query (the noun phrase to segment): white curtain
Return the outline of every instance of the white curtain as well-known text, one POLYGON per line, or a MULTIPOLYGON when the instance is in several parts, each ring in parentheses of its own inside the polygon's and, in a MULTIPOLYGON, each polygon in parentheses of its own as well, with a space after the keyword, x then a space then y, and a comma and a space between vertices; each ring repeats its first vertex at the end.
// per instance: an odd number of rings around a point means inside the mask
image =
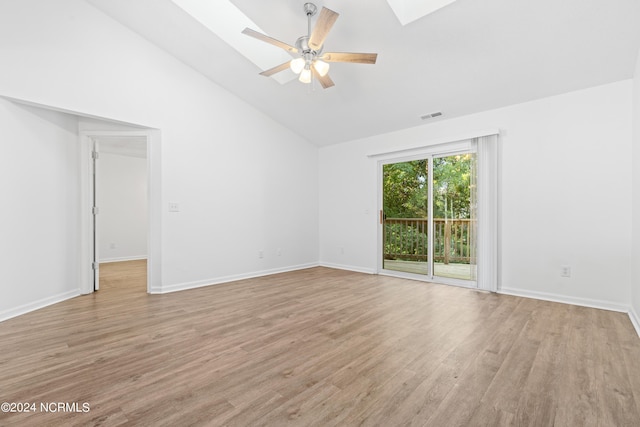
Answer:
POLYGON ((477 200, 478 232, 477 241, 478 269, 477 284, 479 289, 495 292, 498 290, 498 134, 475 138, 474 142, 477 146, 477 165, 478 169, 477 184, 477 200))

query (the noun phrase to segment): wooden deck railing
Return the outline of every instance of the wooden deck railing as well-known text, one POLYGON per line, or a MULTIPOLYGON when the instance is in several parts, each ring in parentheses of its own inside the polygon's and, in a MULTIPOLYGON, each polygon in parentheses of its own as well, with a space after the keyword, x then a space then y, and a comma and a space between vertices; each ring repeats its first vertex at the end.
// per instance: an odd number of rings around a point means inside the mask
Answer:
MULTIPOLYGON (((428 219, 422 218, 384 218, 384 259, 396 259, 410 261, 427 261, 428 253, 428 219)), ((476 230, 476 220, 466 219, 454 219, 434 218, 434 262, 476 264, 474 246, 476 230)))

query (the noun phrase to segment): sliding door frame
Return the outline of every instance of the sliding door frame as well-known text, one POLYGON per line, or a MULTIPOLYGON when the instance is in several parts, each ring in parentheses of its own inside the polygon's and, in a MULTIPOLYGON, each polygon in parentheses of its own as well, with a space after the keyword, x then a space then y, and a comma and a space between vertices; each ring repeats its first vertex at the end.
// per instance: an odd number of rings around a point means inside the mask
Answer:
POLYGON ((379 156, 377 167, 377 183, 378 211, 382 213, 384 209, 383 190, 384 165, 420 160, 428 160, 428 261, 428 274, 424 275, 384 269, 384 219, 381 214, 377 229, 377 274, 445 284, 471 288, 478 288, 478 280, 464 280, 439 276, 435 276, 433 258, 434 254, 433 211, 433 157, 443 157, 460 154, 476 153, 476 144, 471 140, 463 140, 454 142, 434 145, 413 150, 402 150, 402 152, 388 153, 379 156))

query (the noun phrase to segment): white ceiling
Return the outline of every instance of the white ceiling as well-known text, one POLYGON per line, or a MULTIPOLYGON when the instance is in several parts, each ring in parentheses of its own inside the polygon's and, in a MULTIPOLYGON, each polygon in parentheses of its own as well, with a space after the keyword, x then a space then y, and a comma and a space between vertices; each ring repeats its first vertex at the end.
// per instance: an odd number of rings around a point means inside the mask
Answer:
MULTIPOLYGON (((419 116, 441 110, 443 115, 432 122, 633 77, 636 57, 640 48, 640 0, 460 0, 404 26, 398 20, 386 0, 316 1, 318 8, 325 6, 341 14, 325 42, 325 51, 374 52, 379 53, 376 65, 333 63, 329 74, 337 86, 324 90, 319 85, 314 89, 295 80, 282 84, 258 74, 261 70, 169 0, 86 0, 290 129, 318 145, 327 145, 427 124, 419 116)), ((270 36, 291 44, 306 31, 305 0, 231 0, 234 4, 270 36)))

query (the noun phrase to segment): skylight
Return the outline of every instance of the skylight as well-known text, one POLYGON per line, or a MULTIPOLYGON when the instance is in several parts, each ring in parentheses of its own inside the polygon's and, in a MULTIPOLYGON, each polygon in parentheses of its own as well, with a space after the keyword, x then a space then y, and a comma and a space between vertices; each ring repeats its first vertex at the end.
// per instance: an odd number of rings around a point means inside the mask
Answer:
MULTIPOLYGON (((205 1, 201 0, 171 0, 178 6, 255 64, 262 70, 268 69, 291 60, 292 56, 283 50, 247 36, 241 33, 243 29, 247 27, 265 34, 256 24, 228 0, 205 1)), ((298 77, 293 73, 279 73, 271 77, 282 84, 289 82, 298 77)))
POLYGON ((448 5, 454 2, 456 0, 387 0, 387 1, 402 25, 405 25, 448 5))

